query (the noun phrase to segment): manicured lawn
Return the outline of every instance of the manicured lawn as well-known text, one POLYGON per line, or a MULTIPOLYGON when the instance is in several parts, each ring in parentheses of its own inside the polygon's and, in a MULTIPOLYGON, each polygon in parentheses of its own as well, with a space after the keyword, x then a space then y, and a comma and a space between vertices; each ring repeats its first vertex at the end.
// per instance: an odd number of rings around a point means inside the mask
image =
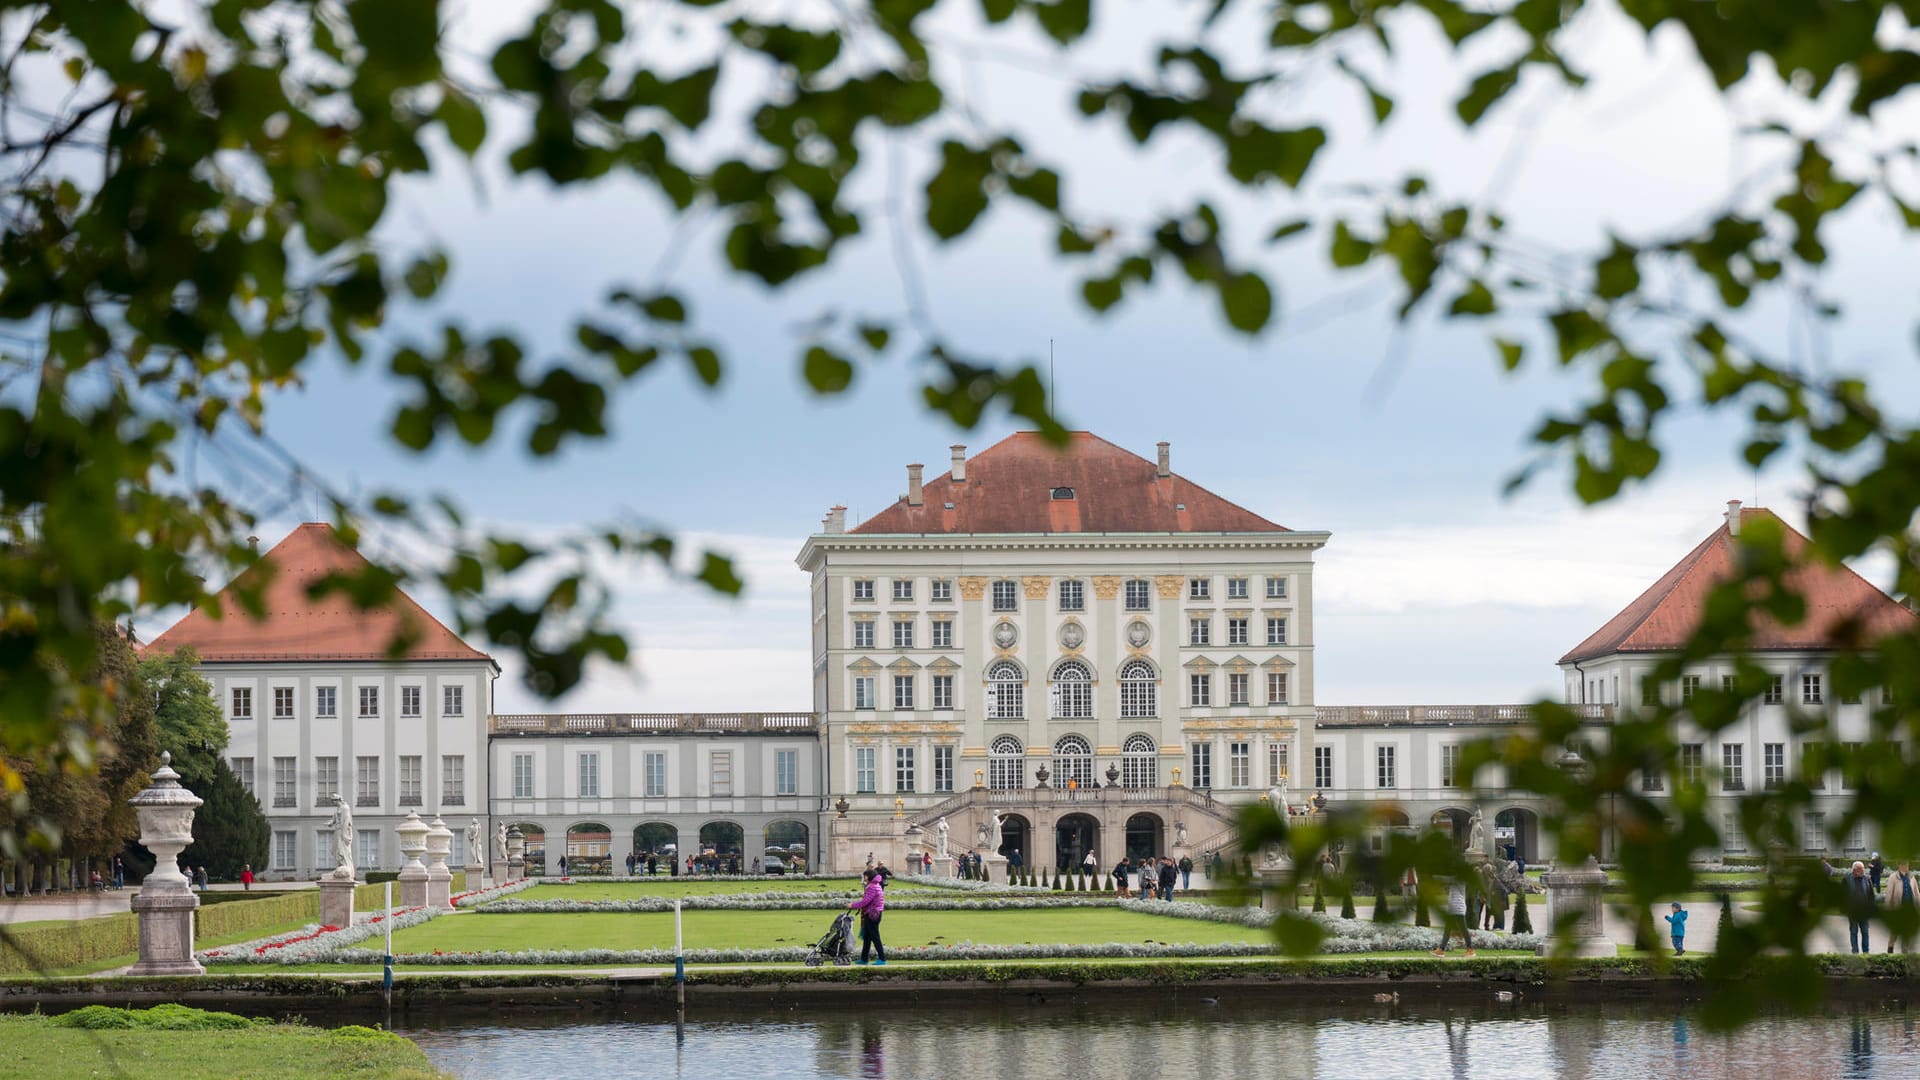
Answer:
POLYGON ((188 1076, 250 1078, 374 1077, 430 1080, 441 1077, 418 1046, 402 1038, 380 1034, 369 1036, 294 1025, 268 1025, 239 1030, 87 1030, 55 1027, 43 1016, 0 1015, 0 1079, 58 1080, 69 1077, 172 1077, 188 1076))
MULTIPOLYGON (((255 940, 293 932, 309 924, 305 921, 297 921, 210 938, 197 937, 194 944, 197 950, 255 940)), ((139 959, 137 954, 126 955, 105 958, 85 964, 49 971, 47 975, 59 977, 82 975, 111 970, 131 965, 139 959)))
MULTIPOLYGON (((459 976, 463 971, 546 972, 586 973, 626 969, 631 965, 488 965, 471 968, 455 966, 395 963, 396 974, 459 976)), ((262 974, 302 974, 379 976, 382 970, 376 965, 309 964, 268 967, 229 964, 209 967, 211 974, 257 975, 262 974)), ((1444 958, 1431 957, 1426 949, 1391 952, 1373 952, 1321 955, 1299 958, 1302 963, 1372 959, 1449 961, 1467 959, 1458 946, 1444 958)), ((1192 962, 1184 958, 1142 959, 1073 958, 1054 961, 1039 959, 1017 961, 1023 965, 1047 965, 1076 966, 1125 963, 1130 964, 1163 962, 1172 966, 1192 962)), ((801 964, 755 964, 698 965, 695 971, 717 971, 738 969, 807 971, 801 964)), ((1532 950, 1478 949, 1478 958, 1534 957, 1532 950)), ((1271 961, 1271 956, 1209 957, 1205 961, 1212 964, 1271 961)), ((945 968, 987 964, 983 961, 964 960, 958 961, 918 961, 920 966, 945 968)), ((665 972, 671 965, 651 965, 665 972)))
MULTIPOLYGON (((993 911, 897 911, 886 915, 882 934, 891 946, 974 944, 1098 944, 1116 942, 1194 943, 1259 942, 1270 940, 1267 931, 1219 923, 1142 914, 1115 908, 993 911)), ((394 933, 394 954, 501 950, 666 949, 673 945, 673 913, 476 914, 444 917, 394 933)), ((833 911, 697 911, 684 912, 684 941, 686 948, 769 948, 812 945, 830 928, 833 911)))
MULTIPOLYGON (((763 880, 727 881, 662 879, 644 882, 589 882, 569 885, 543 884, 505 898, 512 900, 594 900, 746 894, 768 892, 858 895, 861 885, 858 879, 806 880, 785 880, 777 877, 763 880)), ((896 881, 887 887, 889 895, 906 890, 924 890, 910 883, 896 881)), ((973 894, 943 890, 943 894, 961 897, 973 894)))

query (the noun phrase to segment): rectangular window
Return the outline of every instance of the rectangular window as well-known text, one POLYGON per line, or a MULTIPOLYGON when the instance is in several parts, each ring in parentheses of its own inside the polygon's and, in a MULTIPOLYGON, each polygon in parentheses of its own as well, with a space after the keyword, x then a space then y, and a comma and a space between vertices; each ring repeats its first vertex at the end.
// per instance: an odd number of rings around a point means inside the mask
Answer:
POLYGON ((1191 617, 1189 621, 1189 646, 1206 646, 1211 644, 1211 619, 1206 617, 1191 617))
POLYGON ((323 807, 329 805, 333 797, 340 792, 339 760, 337 756, 323 756, 315 758, 316 804, 323 807))
POLYGON ((399 806, 422 806, 423 771, 421 755, 404 755, 399 757, 399 806))
POLYGON ((1826 831, 1825 814, 1821 812, 1804 812, 1803 817, 1803 850, 1807 852, 1822 852, 1827 850, 1828 840, 1826 831))
POLYGON ((1655 793, 1664 791, 1664 783, 1665 777, 1663 772, 1657 769, 1642 769, 1641 774, 1641 790, 1645 793, 1655 793))
POLYGON ((1856 821, 1850 826, 1846 844, 1847 850, 1851 852, 1861 852, 1866 848, 1866 837, 1864 823, 1856 821))
POLYGON ((381 860, 381 829, 362 829, 357 831, 355 846, 355 860, 358 866, 373 869, 379 868, 381 860))
POLYGON ((950 745, 940 745, 933 748, 934 792, 952 792, 954 788, 954 747, 950 745))
POLYGON ((1268 743, 1268 782, 1270 786, 1280 786, 1290 777, 1289 744, 1280 740, 1268 743))
POLYGON ((1809 788, 1816 791, 1824 790, 1826 786, 1826 770, 1819 765, 1820 752, 1816 744, 1809 744, 1802 747, 1801 760, 1801 771, 1809 788))
POLYGON ((530 753, 515 753, 512 758, 512 789, 513 797, 519 799, 530 799, 534 797, 535 781, 535 762, 534 755, 530 753))
POLYGON ((914 677, 910 675, 896 675, 893 679, 893 708, 897 710, 912 710, 914 706, 914 677))
POLYGON ((1459 771, 1461 746, 1457 744, 1442 744, 1441 749, 1440 783, 1442 787, 1459 787, 1459 771))
POLYGON ((1862 695, 1857 691, 1849 691, 1840 694, 1840 703, 1847 705, 1857 705, 1862 703, 1862 695))
POLYGON ((232 709, 231 714, 234 719, 250 719, 252 715, 252 689, 245 687, 234 687, 231 691, 232 709))
POLYGON ((442 775, 441 802, 447 806, 465 806, 464 792, 465 760, 463 755, 442 755, 442 775))
POLYGON ((732 751, 711 751, 709 758, 710 792, 714 797, 732 797, 733 793, 732 751))
POLYGON ((894 619, 892 623, 892 631, 893 647, 897 649, 909 649, 914 648, 914 621, 910 619, 894 619))
POLYGON ((855 791, 860 794, 874 794, 877 790, 876 763, 877 747, 855 747, 855 791))
POLYGON ((798 750, 776 750, 776 795, 792 796, 797 794, 798 750))
POLYGON ((578 798, 600 798, 600 779, 599 756, 597 752, 582 752, 577 757, 578 798))
POLYGON ((1743 759, 1744 745, 1737 743, 1722 743, 1722 790, 1730 792, 1744 791, 1743 759))
POLYGON ((1681 685, 1681 700, 1683 704, 1690 703, 1699 691, 1701 683, 1701 677, 1697 675, 1682 676, 1681 685))
POLYGON ((854 709, 859 710, 871 710, 876 708, 875 693, 875 679, 871 676, 856 676, 853 681, 854 695, 854 709))
POLYGON ((938 602, 950 602, 952 598, 953 583, 951 579, 933 579, 930 583, 930 600, 938 602))
POLYGON ((1287 644, 1287 619, 1283 617, 1268 617, 1266 621, 1266 641, 1268 646, 1283 646, 1287 644))
POLYGON ((1084 583, 1076 579, 1066 579, 1059 582, 1058 596, 1059 610, 1066 612, 1079 612, 1084 610, 1084 583))
POLYGON ((1641 683, 1641 704, 1648 707, 1657 706, 1660 702, 1659 685, 1653 678, 1642 678, 1641 683))
POLYGON ((253 757, 236 757, 229 760, 229 768, 249 795, 255 794, 255 782, 254 761, 253 757))
POLYGON ((400 691, 400 715, 404 718, 419 718, 422 713, 421 690, 420 686, 401 686, 400 691))
POLYGON ((874 649, 875 631, 875 622, 870 619, 858 619, 853 622, 853 647, 857 649, 874 649))
POLYGON ((1228 673, 1228 705, 1250 705, 1250 696, 1249 689, 1250 675, 1246 673, 1228 673))
POLYGON ((1190 707, 1210 707, 1212 679, 1210 674, 1200 673, 1194 673, 1189 675, 1190 683, 1190 707))
POLYGON ((295 869, 297 857, 297 833, 293 831, 274 831, 273 836, 273 845, 272 868, 277 871, 291 871, 295 869))
POLYGON ((276 719, 290 719, 294 717, 295 687, 274 687, 273 692, 273 714, 276 719))
POLYGON ((379 701, 379 687, 363 686, 358 689, 358 717, 376 717, 380 716, 379 701))
POLYGON ((1701 743, 1687 743, 1680 746, 1681 779, 1683 783, 1692 786, 1702 784, 1704 777, 1704 749, 1701 743))
POLYGON ((462 716, 464 712, 464 687, 455 685, 443 687, 443 716, 450 717, 462 716))
POLYGON ((914 579, 901 579, 897 578, 891 580, 891 592, 893 601, 912 601, 914 597, 914 579))
POLYGON ((1205 577, 1189 578, 1189 599, 1199 600, 1210 599, 1211 578, 1205 577))
POLYGON ((1289 705, 1289 672, 1268 672, 1267 677, 1267 701, 1269 705, 1289 705))
POLYGON ((316 717, 332 718, 337 716, 337 688, 332 686, 321 686, 316 688, 316 704, 315 713, 316 717))
POLYGON ((1764 704, 1773 705, 1783 704, 1784 696, 1783 675, 1773 675, 1764 695, 1764 704))
POLYGON ((1314 783, 1317 790, 1323 791, 1332 788, 1334 784, 1333 747, 1317 746, 1314 749, 1314 783))
POLYGON ((852 582, 853 600, 857 602, 865 601, 869 602, 875 600, 875 583, 873 579, 854 579, 852 582))
POLYGON ((1723 675, 1721 678, 1721 688, 1723 693, 1730 694, 1734 692, 1734 678, 1730 675, 1723 675))
POLYGON ((1744 853, 1747 849, 1744 833, 1740 825, 1738 813, 1727 812, 1722 814, 1722 837, 1724 850, 1730 853, 1744 853))
POLYGON ((991 609, 996 612, 1010 612, 1018 609, 1019 582, 1011 579, 999 579, 992 582, 991 591, 991 609))
POLYGON ((935 619, 930 623, 931 635, 931 647, 938 649, 953 648, 953 624, 951 619, 935 619))
POLYGON ((1265 595, 1267 599, 1283 599, 1287 597, 1287 577, 1269 577, 1265 578, 1265 595))
POLYGON ((378 807, 381 795, 379 773, 380 759, 376 756, 358 756, 356 760, 356 805, 363 807, 378 807))
POLYGON ((1854 788, 1853 776, 1862 766, 1861 756, 1863 743, 1855 741, 1842 742, 1841 790, 1850 790, 1854 788))
POLYGON ((1124 593, 1124 608, 1128 611, 1147 611, 1150 607, 1151 583, 1145 579, 1130 579, 1125 582, 1124 593))
POLYGON ((1243 577, 1231 577, 1226 580, 1228 600, 1249 598, 1248 579, 1243 577))
POLYGON ((1190 763, 1191 769, 1190 786, 1197 789, 1211 789, 1211 756, 1212 744, 1205 742, 1190 743, 1190 763))
POLYGON ((954 675, 933 675, 931 679, 931 708, 938 710, 952 710, 954 706, 954 675))
POLYGON ((1234 788, 1247 788, 1251 786, 1251 744, 1246 742, 1231 742, 1229 746, 1230 786, 1234 788))
POLYGON ((1823 704, 1822 676, 1818 674, 1804 674, 1801 679, 1802 685, 1802 703, 1812 705, 1823 704))
POLYGON ((654 751, 643 754, 643 792, 645 798, 664 798, 668 795, 667 776, 667 753, 658 751, 654 751))
POLYGON ((911 793, 915 791, 915 771, 914 752, 911 747, 895 747, 895 790, 899 793, 911 793))
MULTIPOLYGON (((272 762, 273 776, 273 805, 277 808, 292 808, 297 805, 296 788, 297 781, 296 766, 296 759, 291 757, 275 757, 272 762)), ((330 799, 331 791, 321 791, 322 797, 330 799)), ((338 759, 319 759, 323 761, 338 759)))
POLYGON ((1396 747, 1392 745, 1381 745, 1376 747, 1376 787, 1383 789, 1391 789, 1397 787, 1396 763, 1396 747))
POLYGON ((1777 789, 1785 784, 1785 745, 1781 743, 1765 743, 1763 747, 1763 781, 1766 789, 1777 789))
POLYGON ((1249 642, 1249 619, 1244 617, 1229 617, 1227 621, 1228 639, 1228 645, 1246 646, 1249 642))

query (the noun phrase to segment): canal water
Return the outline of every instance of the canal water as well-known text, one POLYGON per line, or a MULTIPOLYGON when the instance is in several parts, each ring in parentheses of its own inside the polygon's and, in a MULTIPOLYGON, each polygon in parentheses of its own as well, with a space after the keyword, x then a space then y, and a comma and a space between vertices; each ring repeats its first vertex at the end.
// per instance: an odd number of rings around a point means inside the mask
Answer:
POLYGON ((1213 1001, 1186 991, 1163 999, 1072 1001, 1036 997, 1005 1006, 808 1008, 708 1014, 678 1029, 672 1022, 534 1015, 502 1023, 399 1028, 423 1047, 438 1068, 471 1080, 641 1074, 678 1080, 885 1078, 977 1080, 1060 1080, 1067 1077, 1232 1080, 1302 1077, 1651 1080, 1668 1077, 1763 1077, 1767 1080, 1857 1080, 1920 1077, 1920 1012, 1890 1001, 1841 1003, 1813 1016, 1768 1015, 1731 1035, 1705 1031, 1687 1006, 1642 1002, 1548 1006, 1480 1000, 1418 1006, 1345 1001, 1320 1007, 1234 999, 1229 989, 1213 1001))

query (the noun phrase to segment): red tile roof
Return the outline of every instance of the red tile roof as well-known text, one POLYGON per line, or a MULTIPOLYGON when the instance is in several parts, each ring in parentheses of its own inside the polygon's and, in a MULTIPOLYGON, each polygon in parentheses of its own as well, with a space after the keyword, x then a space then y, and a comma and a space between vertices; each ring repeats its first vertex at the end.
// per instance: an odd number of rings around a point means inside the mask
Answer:
MULTIPOLYGON (((1810 541, 1767 509, 1744 509, 1739 512, 1743 528, 1751 521, 1772 520, 1783 530, 1786 555, 1800 564, 1785 575, 1788 587, 1806 600, 1807 618, 1790 627, 1756 612, 1750 647, 1756 650, 1821 650, 1866 645, 1893 634, 1913 631, 1915 615, 1850 569, 1812 561, 1801 562, 1810 541)), ((1737 544, 1724 523, 1639 597, 1559 661, 1570 664, 1614 653, 1667 651, 1681 648, 1699 625, 1706 598, 1713 587, 1735 576, 1737 544)))
POLYGON ((220 618, 196 609, 143 648, 143 655, 170 653, 183 644, 193 646, 203 662, 276 661, 375 661, 391 659, 389 645, 402 635, 416 638, 401 658, 411 660, 488 660, 401 591, 384 607, 360 611, 346 595, 335 591, 316 601, 307 595, 308 585, 333 572, 352 574, 369 564, 359 552, 340 541, 329 524, 309 523, 298 527, 226 587, 218 596, 220 618), (236 594, 239 586, 256 581, 272 567, 273 575, 261 594, 265 616, 257 621, 241 607, 236 594))
POLYGON ((849 531, 859 534, 957 534, 1290 532, 1176 474, 1158 478, 1156 464, 1088 432, 1073 432, 1065 448, 1052 447, 1036 431, 1015 433, 965 461, 965 481, 955 483, 950 472, 925 483, 922 506, 910 506, 904 497, 849 531), (1072 489, 1072 499, 1053 499, 1055 488, 1072 489))

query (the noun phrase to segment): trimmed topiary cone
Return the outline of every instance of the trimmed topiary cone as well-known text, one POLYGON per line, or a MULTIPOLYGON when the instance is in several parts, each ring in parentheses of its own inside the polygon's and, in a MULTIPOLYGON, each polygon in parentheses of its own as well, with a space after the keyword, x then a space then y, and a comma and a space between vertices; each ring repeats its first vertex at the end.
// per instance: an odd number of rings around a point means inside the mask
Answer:
POLYGON ((1527 902, 1527 893, 1523 891, 1517 894, 1513 912, 1512 924, 1514 934, 1532 934, 1534 930, 1529 916, 1527 902))
POLYGON ((1414 925, 1418 927, 1431 927, 1431 921, 1428 906, 1416 896, 1415 901, 1415 912, 1414 925))
POLYGON ((1722 893, 1718 895, 1720 907, 1716 930, 1716 940, 1726 940, 1732 931, 1734 924, 1734 918, 1730 894, 1722 893))
POLYGON ((1372 921, 1376 923, 1389 923, 1395 921, 1395 915, 1388 903, 1386 895, 1382 892, 1376 895, 1372 915, 1372 921))
POLYGON ((1314 885, 1312 895, 1313 899, 1311 911, 1315 913, 1326 913, 1327 909, 1323 891, 1321 884, 1317 880, 1314 885))
POLYGON ((1350 891, 1343 896, 1340 917, 1344 919, 1352 920, 1357 918, 1356 908, 1350 891))

